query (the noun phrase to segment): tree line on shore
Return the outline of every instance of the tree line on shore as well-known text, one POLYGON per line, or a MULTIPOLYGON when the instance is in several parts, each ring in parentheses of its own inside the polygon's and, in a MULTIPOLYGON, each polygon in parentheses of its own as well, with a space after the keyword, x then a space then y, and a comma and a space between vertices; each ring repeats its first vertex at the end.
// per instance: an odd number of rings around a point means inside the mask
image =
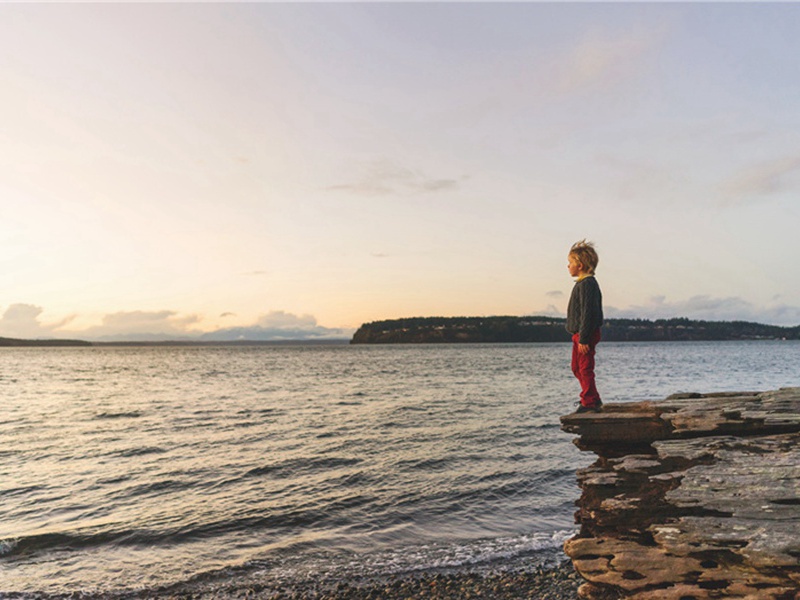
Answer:
POLYGON ((89 342, 81 340, 57 339, 40 339, 36 340, 0 337, 0 347, 59 347, 82 346, 90 346, 93 345, 89 342))
MULTIPOLYGON (((351 344, 432 343, 512 343, 535 342, 565 342, 570 340, 570 334, 565 331, 565 318, 534 316, 497 316, 493 317, 420 317, 377 321, 364 324, 354 333, 351 344)), ((691 320, 687 318, 655 319, 606 319, 602 332, 603 341, 722 341, 727 340, 800 339, 800 326, 785 327, 742 321, 713 321, 691 320)))

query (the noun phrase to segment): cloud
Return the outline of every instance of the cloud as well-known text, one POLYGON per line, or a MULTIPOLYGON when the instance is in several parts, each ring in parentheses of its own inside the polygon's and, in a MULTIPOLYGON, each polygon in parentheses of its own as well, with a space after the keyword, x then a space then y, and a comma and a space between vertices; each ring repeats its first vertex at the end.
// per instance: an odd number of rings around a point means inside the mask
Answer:
POLYGON ((559 290, 551 290, 553 291, 549 291, 544 294, 548 297, 553 298, 560 298, 564 296, 564 295, 563 291, 559 290))
MULTIPOLYGON (((74 314, 57 322, 44 324, 39 321, 43 308, 29 304, 13 304, 8 307, 0 320, 0 336, 25 339, 68 338, 102 342, 132 341, 137 342, 172 341, 262 341, 348 339, 355 333, 353 329, 332 328, 320 326, 313 315, 298 315, 284 311, 272 311, 262 315, 252 325, 219 329, 209 332, 204 332, 198 328, 201 317, 197 315, 183 315, 171 310, 149 311, 123 311, 104 315, 100 324, 85 329, 64 331, 63 327, 76 318, 74 314)), ((219 318, 234 317, 234 313, 226 312, 221 314, 219 318)))
POLYGON ((693 181, 681 169, 668 165, 662 165, 650 159, 642 158, 631 159, 613 155, 603 151, 595 157, 595 161, 610 177, 615 195, 621 199, 638 201, 644 197, 676 198, 694 186, 693 181))
POLYGON ((531 314, 538 316, 554 317, 563 318, 565 315, 565 311, 561 310, 553 304, 549 304, 547 307, 542 310, 539 310, 532 313, 531 314))
POLYGON ((272 311, 259 317, 256 323, 250 326, 226 328, 203 334, 198 338, 204 341, 271 341, 296 340, 346 339, 352 336, 353 331, 348 329, 322 327, 318 324, 316 318, 308 314, 300 316, 283 311, 272 311))
MULTIPOLYGON (((246 326, 222 328, 209 332, 202 332, 195 327, 200 319, 197 315, 181 316, 173 310, 147 312, 141 311, 113 313, 105 316, 101 325, 77 333, 82 337, 98 341, 160 341, 167 340, 190 341, 268 341, 291 340, 347 339, 354 333, 350 330, 321 327, 312 315, 297 315, 283 311, 272 311, 260 316, 254 324, 246 326)), ((221 316, 234 316, 231 312, 221 316)))
POLYGON ((37 339, 58 337, 57 331, 75 318, 74 314, 55 323, 43 324, 38 320, 43 311, 41 307, 30 304, 17 303, 9 306, 0 319, 0 335, 6 337, 30 339, 37 339))
POLYGON ((386 160, 381 160, 370 163, 363 167, 364 173, 356 181, 329 186, 326 190, 333 191, 341 191, 370 196, 401 194, 411 194, 434 193, 459 189, 461 179, 432 178, 421 172, 403 167, 386 160))
POLYGON ((567 53, 553 63, 553 81, 556 91, 562 94, 566 94, 597 86, 603 86, 626 78, 639 72, 641 58, 663 38, 662 32, 656 31, 633 30, 621 34, 617 32, 593 32, 582 39, 567 53))
POLYGON ((653 319, 683 317, 700 320, 729 321, 740 320, 787 326, 794 326, 800 324, 800 307, 783 304, 772 304, 765 306, 760 306, 739 297, 716 298, 704 295, 698 295, 685 300, 669 301, 663 296, 652 297, 646 304, 632 306, 625 309, 606 307, 604 312, 607 317, 616 318, 640 318, 653 319))
POLYGON ((83 338, 100 341, 151 341, 168 339, 173 340, 185 340, 201 334, 198 330, 192 328, 201 318, 196 315, 181 316, 174 311, 166 310, 159 311, 125 311, 104 315, 101 324, 75 333, 83 338))
POLYGON ((721 187, 727 198, 727 204, 740 202, 751 198, 774 194, 794 188, 800 181, 791 177, 800 172, 800 156, 796 156, 760 163, 746 169, 725 181, 721 187))

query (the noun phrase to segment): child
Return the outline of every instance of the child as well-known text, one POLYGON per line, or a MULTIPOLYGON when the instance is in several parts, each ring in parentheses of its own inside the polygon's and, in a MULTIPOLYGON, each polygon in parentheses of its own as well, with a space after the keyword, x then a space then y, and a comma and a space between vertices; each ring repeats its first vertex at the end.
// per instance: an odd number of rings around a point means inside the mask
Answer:
POLYGON ((568 272, 576 281, 568 305, 566 328, 573 336, 572 369, 581 386, 580 405, 576 412, 600 412, 602 403, 595 385, 594 366, 595 347, 600 340, 600 328, 603 323, 602 296, 600 288, 593 274, 599 262, 598 256, 591 242, 582 240, 572 245, 568 257, 568 272))

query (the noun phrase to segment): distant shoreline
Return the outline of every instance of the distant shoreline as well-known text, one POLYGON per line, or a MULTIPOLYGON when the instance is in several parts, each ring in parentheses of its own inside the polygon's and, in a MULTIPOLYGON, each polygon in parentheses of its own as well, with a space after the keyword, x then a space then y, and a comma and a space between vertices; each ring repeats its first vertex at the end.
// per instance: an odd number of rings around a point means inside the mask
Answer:
POLYGON ((347 345, 350 340, 346 338, 318 340, 320 339, 301 340, 246 340, 224 341, 188 341, 178 340, 156 341, 125 341, 103 342, 93 342, 92 345, 101 347, 108 346, 122 347, 127 346, 197 346, 201 347, 210 346, 225 346, 236 347, 259 346, 289 346, 312 345, 328 346, 329 345, 347 345))
POLYGON ((96 341, 52 339, 34 340, 11 338, 0 338, 0 347, 154 347, 163 346, 208 347, 217 346, 236 347, 259 346, 286 346, 317 345, 321 346, 334 345, 346 345, 350 343, 350 338, 344 338, 320 340, 251 340, 217 341, 172 340, 156 341, 96 341))
MULTIPOLYGON (((182 339, 160 340, 94 341, 74 339, 24 339, 0 337, 0 347, 148 347, 167 346, 204 347, 291 346, 310 345, 327 346, 353 344, 448 344, 471 343, 540 343, 569 342, 571 337, 565 328, 565 318, 537 316, 494 316, 490 317, 419 317, 377 321, 362 324, 351 338, 266 340, 235 340, 221 341, 182 339)), ((741 321, 706 321, 681 318, 651 320, 641 319, 612 319, 605 320, 602 330, 602 339, 607 342, 790 340, 800 340, 800 326, 788 327, 741 321)))
POLYGON ((78 346, 87 347, 94 345, 91 342, 79 340, 45 339, 39 340, 35 340, 11 338, 0 338, 0 347, 74 347, 78 346))
MULTIPOLYGON (((568 342, 572 338, 565 328, 566 319, 555 317, 531 316, 499 316, 495 317, 425 317, 378 321, 362 325, 355 333, 351 343, 356 344, 439 343, 521 343, 568 342)), ((610 341, 720 341, 800 339, 800 326, 786 327, 741 321, 701 321, 682 318, 652 320, 642 319, 606 319, 602 329, 602 340, 610 341)))

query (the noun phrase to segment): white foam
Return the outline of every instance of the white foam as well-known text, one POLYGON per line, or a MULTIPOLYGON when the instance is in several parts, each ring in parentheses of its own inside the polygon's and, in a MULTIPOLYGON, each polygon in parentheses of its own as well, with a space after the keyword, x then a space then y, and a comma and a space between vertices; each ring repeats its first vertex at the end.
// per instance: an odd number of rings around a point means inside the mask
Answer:
POLYGON ((7 540, 0 540, 0 556, 3 556, 12 552, 17 547, 19 540, 17 539, 11 539, 7 540))
POLYGON ((440 571, 466 569, 473 571, 498 571, 531 569, 551 565, 558 560, 564 541, 575 534, 573 528, 548 532, 539 532, 503 538, 489 538, 454 544, 426 544, 351 556, 347 561, 329 556, 305 556, 301 562, 279 565, 272 562, 266 570, 271 577, 284 580, 301 580, 311 577, 316 579, 382 576, 429 571, 440 571))
POLYGON ((425 545, 414 548, 407 548, 379 555, 372 558, 366 557, 360 562, 372 570, 384 573, 392 573, 422 570, 434 570, 455 568, 478 565, 494 566, 504 566, 497 564, 526 555, 538 553, 547 554, 548 550, 560 549, 563 545, 564 541, 574 534, 574 530, 561 530, 549 533, 535 533, 505 538, 484 539, 461 544, 443 545, 425 545))

